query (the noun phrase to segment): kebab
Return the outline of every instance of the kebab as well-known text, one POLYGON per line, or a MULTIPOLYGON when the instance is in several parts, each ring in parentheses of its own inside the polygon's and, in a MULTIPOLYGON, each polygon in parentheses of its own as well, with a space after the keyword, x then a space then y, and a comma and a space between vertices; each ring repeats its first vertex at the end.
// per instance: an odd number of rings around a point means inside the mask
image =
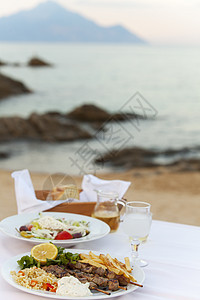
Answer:
POLYGON ((113 291, 115 291, 119 289, 127 289, 125 288, 120 286, 118 280, 113 278, 111 279, 105 278, 107 277, 100 276, 97 274, 85 272, 75 268, 71 269, 70 268, 66 266, 51 265, 49 266, 44 266, 43 268, 47 273, 51 273, 55 275, 57 278, 61 278, 65 276, 73 276, 77 278, 80 282, 84 283, 89 282, 90 284, 89 288, 92 289, 97 289, 102 288, 107 289, 113 291))
MULTIPOLYGON (((98 256, 90 251, 89 254, 90 255, 82 253, 79 255, 81 260, 75 263, 69 263, 58 268, 58 266, 54 266, 44 267, 45 271, 53 273, 56 277, 60 278, 64 276, 68 276, 72 275, 82 282, 90 282, 90 285, 93 289, 98 287, 105 288, 110 290, 127 289, 128 283, 135 284, 135 278, 131 274, 132 268, 131 268, 129 259, 125 257, 125 264, 124 264, 116 259, 113 259, 108 253, 107 255, 101 254, 98 256)), ((136 284, 137 285, 142 287, 142 285, 136 284)))
POLYGON ((75 263, 77 264, 68 264, 68 266, 72 269, 77 269, 83 272, 92 274, 101 276, 102 277, 106 277, 107 279, 111 279, 118 280, 121 287, 122 286, 127 286, 130 281, 130 279, 125 277, 122 275, 118 275, 114 273, 114 272, 107 269, 103 269, 102 267, 96 267, 85 263, 79 262, 75 263))

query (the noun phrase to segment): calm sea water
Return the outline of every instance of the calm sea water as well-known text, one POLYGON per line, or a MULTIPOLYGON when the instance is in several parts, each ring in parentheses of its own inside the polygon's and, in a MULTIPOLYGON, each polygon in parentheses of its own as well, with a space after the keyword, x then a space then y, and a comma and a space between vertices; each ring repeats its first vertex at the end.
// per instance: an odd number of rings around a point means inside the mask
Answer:
MULTIPOLYGON (((131 123, 125 123, 126 130, 132 133, 133 138, 125 146, 137 146, 160 149, 200 146, 199 124, 200 110, 200 48, 138 46, 128 45, 62 44, 0 44, 0 60, 11 62, 18 62, 23 64, 19 67, 6 66, 1 68, 2 73, 24 82, 34 93, 30 95, 12 97, 0 102, 0 116, 7 116, 18 115, 26 117, 33 112, 43 113, 49 111, 67 112, 84 103, 92 103, 100 106, 110 111, 118 111, 133 94, 139 91, 158 112, 155 120, 141 123, 140 132, 134 132, 131 123), (54 68, 44 68, 34 69, 26 66, 27 60, 36 55, 54 64, 54 68)), ((79 173, 77 167, 71 163, 70 157, 83 146, 82 142, 55 144, 19 142, 21 143, 8 143, 0 146, 3 151, 8 151, 13 155, 8 159, 0 161, 1 168, 16 169, 28 168, 32 171, 79 173)), ((102 145, 97 145, 98 141, 90 141, 91 148, 97 148, 101 153, 107 149, 102 145)), ((113 147, 114 143, 110 142, 109 147, 113 147)), ((194 155, 199 156, 198 152, 194 155)), ((105 167, 102 171, 106 171, 105 167)))

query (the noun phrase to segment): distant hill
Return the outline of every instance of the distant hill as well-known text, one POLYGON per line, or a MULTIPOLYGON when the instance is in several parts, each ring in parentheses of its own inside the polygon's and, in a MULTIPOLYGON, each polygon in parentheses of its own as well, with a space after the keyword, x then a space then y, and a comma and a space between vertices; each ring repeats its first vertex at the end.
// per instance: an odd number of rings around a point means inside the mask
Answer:
POLYGON ((17 13, 9 16, 0 18, 0 41, 23 41, 28 42, 35 41, 52 42, 95 42, 132 43, 145 43, 145 41, 122 26, 119 25, 107 27, 103 27, 98 25, 94 22, 87 19, 77 13, 71 12, 55 2, 48 1, 40 4, 31 10, 23 11, 17 13))

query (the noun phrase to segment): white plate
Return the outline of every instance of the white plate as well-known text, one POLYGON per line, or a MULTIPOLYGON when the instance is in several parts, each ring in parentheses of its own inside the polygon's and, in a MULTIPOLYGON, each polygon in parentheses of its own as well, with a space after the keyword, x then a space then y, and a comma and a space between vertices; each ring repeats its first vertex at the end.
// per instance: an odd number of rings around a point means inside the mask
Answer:
POLYGON ((0 222, 0 227, 1 231, 11 237, 24 241, 36 244, 37 243, 45 243, 50 241, 57 245, 65 246, 70 247, 74 245, 79 243, 86 242, 98 239, 103 237, 107 235, 110 231, 110 227, 106 223, 94 218, 86 216, 75 214, 68 213, 46 212, 42 212, 43 215, 51 216, 57 218, 62 218, 69 219, 77 221, 81 221, 83 220, 90 223, 89 228, 90 233, 87 236, 80 238, 65 240, 45 240, 36 238, 32 238, 28 239, 23 237, 17 232, 15 228, 19 230, 20 226, 25 225, 29 223, 34 219, 38 218, 38 213, 23 214, 19 215, 15 215, 6 218, 0 222))
MULTIPOLYGON (((1 273, 4 279, 11 285, 16 288, 25 292, 39 296, 58 299, 101 299, 122 296, 131 292, 137 289, 138 287, 131 284, 127 285, 127 290, 119 290, 112 292, 111 291, 111 295, 106 295, 98 292, 94 292, 92 296, 82 297, 66 297, 57 295, 50 292, 40 291, 26 288, 21 286, 14 282, 11 275, 10 276, 10 271, 14 271, 18 272, 20 269, 17 263, 17 259, 18 261, 22 256, 26 255, 30 255, 30 252, 13 257, 4 263, 1 269, 1 273)), ((132 274, 137 281, 137 282, 141 284, 144 282, 145 276, 144 272, 140 267, 136 266, 135 266, 133 272, 132 270, 132 274)), ((66 252, 79 253, 89 253, 89 250, 71 249, 66 249, 66 252)), ((99 255, 100 253, 101 252, 93 251, 95 254, 99 255)), ((123 258, 118 257, 119 260, 123 261, 123 258)), ((110 253, 110 255, 115 257, 115 256, 110 253)))

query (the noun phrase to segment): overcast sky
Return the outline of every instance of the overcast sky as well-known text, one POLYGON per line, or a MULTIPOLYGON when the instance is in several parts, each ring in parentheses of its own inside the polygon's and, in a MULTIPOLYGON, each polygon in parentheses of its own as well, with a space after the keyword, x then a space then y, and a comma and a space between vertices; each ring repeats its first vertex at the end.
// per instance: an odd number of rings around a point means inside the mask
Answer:
MULTIPOLYGON (((57 0, 55 1, 70 9, 76 11, 101 25, 108 25, 121 24, 125 26, 130 30, 151 42, 157 44, 161 44, 200 45, 200 0, 57 0)), ((31 8, 42 2, 46 2, 43 0, 0 0, 0 16, 6 16, 21 10, 31 8)))

